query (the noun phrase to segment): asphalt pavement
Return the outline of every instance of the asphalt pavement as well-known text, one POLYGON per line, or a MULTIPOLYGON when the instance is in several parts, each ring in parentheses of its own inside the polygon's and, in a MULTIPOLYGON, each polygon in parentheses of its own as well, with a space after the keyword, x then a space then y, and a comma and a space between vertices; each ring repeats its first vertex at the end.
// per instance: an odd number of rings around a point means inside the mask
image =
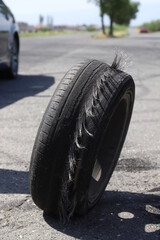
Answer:
POLYGON ((131 35, 127 38, 119 39, 94 39, 88 34, 65 35, 53 37, 21 38, 21 46, 19 75, 16 80, 0 79, 0 145, 0 240, 16 239, 37 240, 47 240, 54 239, 62 240, 72 239, 95 240, 160 240, 160 33, 154 34, 141 34, 131 31, 131 35), (125 70, 133 76, 136 84, 136 97, 133 115, 126 141, 117 166, 106 190, 99 204, 84 217, 73 219, 68 225, 63 225, 56 220, 47 216, 39 209, 33 203, 29 193, 28 182, 28 172, 31 153, 37 130, 46 107, 60 80, 66 72, 75 64, 85 59, 98 59, 111 64, 117 52, 123 56, 123 63, 125 70))

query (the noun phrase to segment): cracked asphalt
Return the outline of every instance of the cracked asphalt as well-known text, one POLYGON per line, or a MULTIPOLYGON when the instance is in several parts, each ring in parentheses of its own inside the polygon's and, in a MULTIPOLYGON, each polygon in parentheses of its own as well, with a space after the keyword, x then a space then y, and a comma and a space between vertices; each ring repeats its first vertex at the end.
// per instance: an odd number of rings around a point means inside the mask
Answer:
POLYGON ((18 79, 12 80, 0 79, 0 130, 1 134, 0 147, 0 240, 20 239, 33 240, 37 239, 42 240, 56 239, 61 240, 73 239, 94 240, 113 240, 117 239, 124 240, 160 240, 160 66, 160 33, 141 35, 132 30, 130 37, 122 39, 94 39, 88 34, 82 34, 51 37, 27 38, 21 39, 20 67, 18 79), (84 217, 73 219, 68 225, 63 225, 56 220, 47 216, 39 209, 33 203, 29 193, 28 182, 28 171, 33 144, 39 124, 48 103, 63 75, 74 65, 84 59, 98 59, 111 64, 116 52, 123 52, 125 70, 133 76, 136 84, 136 97, 134 111, 127 138, 116 169, 104 194, 98 205, 84 217))

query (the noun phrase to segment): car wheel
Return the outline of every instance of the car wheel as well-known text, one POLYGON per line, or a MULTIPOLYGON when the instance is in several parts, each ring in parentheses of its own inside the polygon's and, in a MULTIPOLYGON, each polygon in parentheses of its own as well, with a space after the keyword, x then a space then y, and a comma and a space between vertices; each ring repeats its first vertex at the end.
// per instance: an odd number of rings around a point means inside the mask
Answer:
POLYGON ((134 99, 134 83, 131 76, 117 69, 116 64, 110 65, 94 60, 82 63, 71 69, 61 81, 50 102, 47 108, 38 131, 33 150, 31 160, 29 178, 31 195, 35 203, 48 214, 61 217, 63 220, 71 217, 74 213, 83 214, 96 204, 103 192, 111 176, 123 145, 130 121, 134 99))
POLYGON ((18 45, 16 39, 14 38, 12 45, 11 51, 11 55, 10 66, 8 70, 8 76, 13 79, 17 77, 18 69, 19 62, 18 49, 18 45))

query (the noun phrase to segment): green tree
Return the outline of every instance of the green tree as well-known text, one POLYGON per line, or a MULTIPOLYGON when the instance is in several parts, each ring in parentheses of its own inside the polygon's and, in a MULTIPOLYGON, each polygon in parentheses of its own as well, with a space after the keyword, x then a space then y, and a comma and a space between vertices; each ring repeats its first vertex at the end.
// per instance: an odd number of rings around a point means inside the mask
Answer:
POLYGON ((100 11, 101 23, 102 32, 105 34, 106 34, 104 20, 105 10, 105 6, 106 0, 88 0, 89 2, 93 2, 98 6, 99 6, 100 11))
POLYGON ((129 0, 106 0, 105 3, 105 13, 109 16, 110 20, 110 24, 109 33, 110 36, 113 36, 113 25, 114 23, 121 24, 129 25, 131 19, 135 19, 136 18, 136 14, 138 11, 139 3, 137 2, 132 2, 129 0))
MULTIPOLYGON (((133 2, 129 0, 91 0, 93 1, 97 4, 99 5, 102 19, 104 19, 104 14, 106 14, 109 16, 110 20, 109 34, 112 38, 113 34, 113 25, 114 23, 121 24, 129 25, 131 19, 135 19, 136 17, 136 13, 138 12, 139 2, 133 2)), ((103 28, 103 27, 102 26, 102 30, 104 33, 103 28)), ((103 22, 103 26, 104 26, 104 20, 103 22)))
POLYGON ((104 22, 105 8, 104 0, 100 0, 100 11, 101 21, 102 31, 105 35, 106 34, 104 22))

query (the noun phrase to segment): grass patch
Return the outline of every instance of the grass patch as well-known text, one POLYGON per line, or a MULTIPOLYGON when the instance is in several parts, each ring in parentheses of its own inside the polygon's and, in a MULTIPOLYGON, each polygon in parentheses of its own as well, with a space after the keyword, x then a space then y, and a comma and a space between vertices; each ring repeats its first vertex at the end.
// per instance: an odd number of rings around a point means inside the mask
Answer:
POLYGON ((114 24, 114 30, 115 32, 120 31, 124 31, 124 32, 128 31, 128 26, 124 25, 122 25, 114 24))
POLYGON ((76 34, 80 32, 76 31, 71 31, 67 30, 63 30, 61 31, 39 31, 35 32, 37 31, 33 32, 21 32, 20 35, 21 38, 25 38, 29 37, 27 38, 34 37, 38 37, 53 36, 61 35, 70 34, 76 34))
MULTIPOLYGON (((128 27, 124 25, 120 25, 114 24, 114 26, 113 37, 120 38, 122 38, 128 36, 128 27)), ((109 37, 109 27, 107 27, 106 30, 106 35, 105 35, 100 31, 101 32, 97 32, 93 35, 91 36, 94 38, 100 39, 104 39, 109 37)))
POLYGON ((128 26, 122 25, 114 24, 114 37, 119 37, 119 38, 128 36, 128 26))
POLYGON ((107 37, 107 35, 103 34, 104 33, 100 31, 98 32, 94 32, 96 33, 92 34, 92 37, 96 39, 106 39, 107 37))

